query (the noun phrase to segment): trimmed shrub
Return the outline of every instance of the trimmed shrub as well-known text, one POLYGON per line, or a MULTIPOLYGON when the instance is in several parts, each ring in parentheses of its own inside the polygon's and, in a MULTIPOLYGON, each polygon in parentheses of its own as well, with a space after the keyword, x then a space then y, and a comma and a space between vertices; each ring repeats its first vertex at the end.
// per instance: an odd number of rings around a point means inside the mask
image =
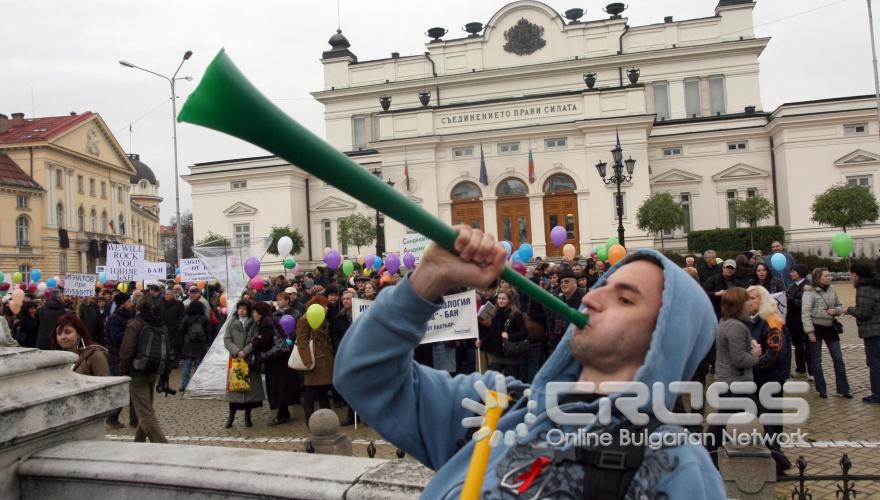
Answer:
MULTIPOLYGON (((688 251, 692 253, 701 253, 710 249, 720 252, 734 252, 741 253, 751 249, 749 228, 721 228, 712 230, 692 231, 687 235, 688 251)), ((765 255, 769 254, 771 243, 777 240, 784 243, 784 229, 780 226, 758 226, 754 231, 755 249, 761 250, 765 255)))

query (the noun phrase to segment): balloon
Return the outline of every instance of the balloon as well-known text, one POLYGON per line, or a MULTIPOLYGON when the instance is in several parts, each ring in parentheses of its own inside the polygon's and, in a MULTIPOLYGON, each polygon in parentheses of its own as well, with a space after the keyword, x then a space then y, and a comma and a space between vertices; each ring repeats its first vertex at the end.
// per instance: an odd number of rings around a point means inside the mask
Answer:
POLYGON ((143 282, 139 281, 135 283, 135 288, 138 290, 143 290, 143 282))
POLYGON ((175 276, 175 282, 177 283, 181 283, 182 279, 181 274, 180 276, 179 274, 175 276))
POLYGON ((391 253, 386 256, 385 266, 388 271, 392 274, 396 274, 399 270, 401 262, 399 256, 395 253, 391 253))
POLYGON ((249 280, 249 286, 254 290, 258 290, 262 288, 264 283, 263 279, 258 276, 255 276, 249 280))
POLYGON ((853 244, 851 236, 843 231, 834 235, 831 242, 833 251, 840 257, 848 257, 851 253, 853 248, 853 244))
POLYGON ((524 262, 528 262, 532 259, 533 255, 533 249, 531 245, 527 243, 522 243, 519 248, 517 252, 523 261, 524 262))
POLYGON ((12 274, 12 282, 13 284, 17 284, 21 282, 22 278, 22 273, 17 271, 12 274))
POLYGON ((780 253, 774 253, 770 258, 770 263, 772 268, 776 271, 780 272, 784 271, 787 263, 786 259, 784 255, 780 253))
POLYGON ((404 255, 403 259, 403 263, 406 268, 412 270, 415 266, 415 256, 410 252, 406 252, 404 255))
POLYGON ((372 268, 375 260, 376 256, 372 254, 368 254, 363 260, 363 265, 368 268, 372 268))
POLYGON ((40 282, 37 286, 37 290, 42 293, 43 292, 46 290, 47 290, 47 283, 45 282, 40 282))
POLYGON ((506 254, 505 258, 508 259, 510 258, 512 251, 512 246, 510 242, 505 240, 501 242, 501 243, 505 250, 506 254))
POLYGON ((28 287, 26 283, 21 283, 19 284, 18 285, 18 289, 22 290, 23 291, 27 291, 28 289, 28 287))
POLYGON ((286 335, 289 336, 294 331, 296 322, 294 317, 288 314, 285 314, 280 318, 279 323, 286 335))
POLYGON ((314 330, 320 327, 323 323, 326 317, 326 313, 323 306, 319 304, 313 304, 306 310, 306 318, 309 325, 314 330))
POLYGON ((341 263, 342 259, 338 251, 332 249, 324 255, 324 261, 327 265, 329 269, 334 271, 338 269, 341 263))
POLYGON ((23 290, 19 289, 15 289, 11 294, 11 298, 9 302, 9 306, 14 314, 18 314, 21 309, 25 295, 23 290))
POLYGON ((10 283, 6 282, 0 284, 0 291, 6 292, 7 291, 10 289, 10 283))
POLYGON ((380 271, 383 265, 383 259, 379 256, 375 256, 375 257, 372 268, 377 271, 380 271))
POLYGON ((609 249, 613 246, 619 244, 619 239, 615 237, 611 237, 606 240, 606 249, 609 249))
POLYGON ((621 244, 616 244, 611 246, 608 250, 608 258, 609 262, 613 265, 617 264, 618 262, 626 256, 626 250, 621 244))
POLYGON ((362 272, 362 273, 364 276, 368 276, 372 273, 372 269, 368 267, 365 267, 362 272))
POLYGON ((223 307, 221 308, 221 312, 223 315, 227 315, 228 313, 228 309, 227 307, 223 307))
POLYGON ((118 283, 116 288, 120 291, 124 293, 127 293, 129 289, 128 283, 124 282, 119 282, 121 283, 118 283))
POLYGON ((519 261, 514 261, 513 265, 512 263, 512 268, 522 275, 524 276, 526 274, 527 270, 526 266, 523 262, 519 261))
POLYGON ((291 238, 287 236, 283 236, 278 240, 277 245, 277 249, 280 256, 286 256, 290 254, 293 248, 293 242, 291 238))
POLYGON ((354 265, 351 261, 347 260, 342 264, 342 270, 345 276, 351 276, 354 270, 354 265))
POLYGON ((4 275, 1 271, 0 273, 0 282, 1 284, 4 280, 4 275))
POLYGON ((720 265, 723 264, 724 261, 725 260, 717 256, 716 260, 716 264, 720 265))
POLYGON ((226 293, 222 293, 219 299, 219 301, 220 305, 224 307, 227 306, 227 297, 226 293))
POLYGON ((569 243, 570 244, 566 244, 563 248, 563 255, 567 260, 571 260, 575 257, 576 250, 574 245, 569 243))
POLYGON ((58 284, 58 279, 57 277, 53 277, 46 280, 46 284, 48 288, 53 288, 51 289, 57 288, 58 284))
POLYGON ((203 280, 199 280, 196 284, 199 289, 204 289, 206 285, 206 282, 203 280))
POLYGON ((356 260, 360 265, 364 265, 365 260, 364 256, 360 255, 357 255, 356 260))
POLYGON ((299 273, 300 272, 300 268, 298 264, 292 269, 292 273, 295 274, 299 273))
POLYGON ((247 274, 249 278, 253 278, 259 273, 260 269, 260 262, 258 258, 252 256, 247 258, 244 264, 245 273, 247 274))
POLYGON ((296 265, 296 261, 293 259, 294 258, 289 256, 284 259, 283 264, 285 269, 292 269, 297 266, 296 265))
POLYGON ((557 248, 563 245, 567 239, 567 231, 563 226, 557 225, 551 230, 550 235, 551 243, 557 248))
POLYGON ((32 293, 36 293, 38 290, 37 284, 35 283, 31 283, 26 289, 32 293))
POLYGON ((38 282, 42 275, 41 269, 35 268, 31 271, 31 281, 34 282, 38 282))
POLYGON ((292 348, 294 343, 292 339, 288 338, 286 339, 285 339, 287 346, 292 348))
POLYGON ((603 245, 597 251, 597 258, 602 261, 604 261, 608 260, 608 249, 607 247, 603 245))

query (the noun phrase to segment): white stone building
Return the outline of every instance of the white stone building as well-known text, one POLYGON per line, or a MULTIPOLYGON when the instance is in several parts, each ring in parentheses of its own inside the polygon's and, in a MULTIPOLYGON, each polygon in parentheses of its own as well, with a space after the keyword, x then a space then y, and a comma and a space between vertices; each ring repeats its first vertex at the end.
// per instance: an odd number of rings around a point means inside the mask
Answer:
MULTIPOLYGON (((577 12, 567 11, 566 18, 540 1, 522 0, 506 5, 465 38, 429 41, 425 54, 359 61, 341 31, 330 39, 331 49, 323 53, 325 88, 312 94, 325 106, 326 140, 366 168, 395 183, 395 188, 448 223, 471 223, 512 242, 532 242, 536 255, 559 255, 548 242, 550 229, 557 224, 567 226, 570 241, 583 253, 617 233, 614 187, 604 184, 594 165, 609 162, 618 134, 624 157, 636 160, 633 178, 622 187, 627 248, 653 247, 656 237, 636 229, 634 213, 651 192, 668 191, 688 209, 687 228, 666 237, 666 248, 686 249, 686 231, 732 226, 727 200, 760 194, 774 202, 778 213, 765 224, 779 223, 786 229, 790 249, 827 254, 835 228, 821 228, 810 221, 810 206, 816 194, 839 182, 860 183, 877 192, 880 152, 875 101, 871 95, 787 103, 770 112, 761 107, 758 58, 771 39, 754 37, 751 0, 721 0, 709 17, 630 27, 622 16, 580 22, 577 12), (480 183, 481 152, 486 161, 488 184, 480 183), (535 179, 529 180, 529 152, 535 164, 535 179), (406 188, 405 166, 411 181, 406 188)), ((274 156, 195 164, 185 179, 191 186, 196 240, 210 231, 239 239, 267 235, 271 225, 291 225, 307 238, 307 248, 297 257, 299 261, 320 260, 324 246, 338 247, 337 221, 354 212, 376 212, 274 156)), ((880 247, 880 226, 873 224, 853 230, 857 254, 875 255, 880 247)), ((396 251, 406 229, 390 219, 386 224, 387 251, 396 251)), ((340 249, 353 256, 355 248, 340 249)))

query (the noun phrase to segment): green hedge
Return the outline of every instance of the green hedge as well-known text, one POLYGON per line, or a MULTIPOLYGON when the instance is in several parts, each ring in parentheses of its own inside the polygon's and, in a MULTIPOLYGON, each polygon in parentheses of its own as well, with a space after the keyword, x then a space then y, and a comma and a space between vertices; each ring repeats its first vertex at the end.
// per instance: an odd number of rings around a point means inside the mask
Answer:
POLYGON ((823 267, 827 268, 832 272, 848 272, 850 264, 855 263, 862 263, 873 269, 875 264, 873 259, 869 258, 845 258, 847 259, 822 257, 814 255, 810 255, 799 252, 791 252, 797 264, 805 264, 810 271, 818 267, 823 267))
POLYGON ((780 226, 760 226, 754 229, 754 248, 750 242, 750 228, 719 229, 696 231, 691 231, 688 235, 688 252, 693 253, 701 253, 710 249, 720 252, 744 252, 751 249, 761 250, 764 255, 769 254, 772 242, 778 240, 784 243, 784 229, 780 226))

